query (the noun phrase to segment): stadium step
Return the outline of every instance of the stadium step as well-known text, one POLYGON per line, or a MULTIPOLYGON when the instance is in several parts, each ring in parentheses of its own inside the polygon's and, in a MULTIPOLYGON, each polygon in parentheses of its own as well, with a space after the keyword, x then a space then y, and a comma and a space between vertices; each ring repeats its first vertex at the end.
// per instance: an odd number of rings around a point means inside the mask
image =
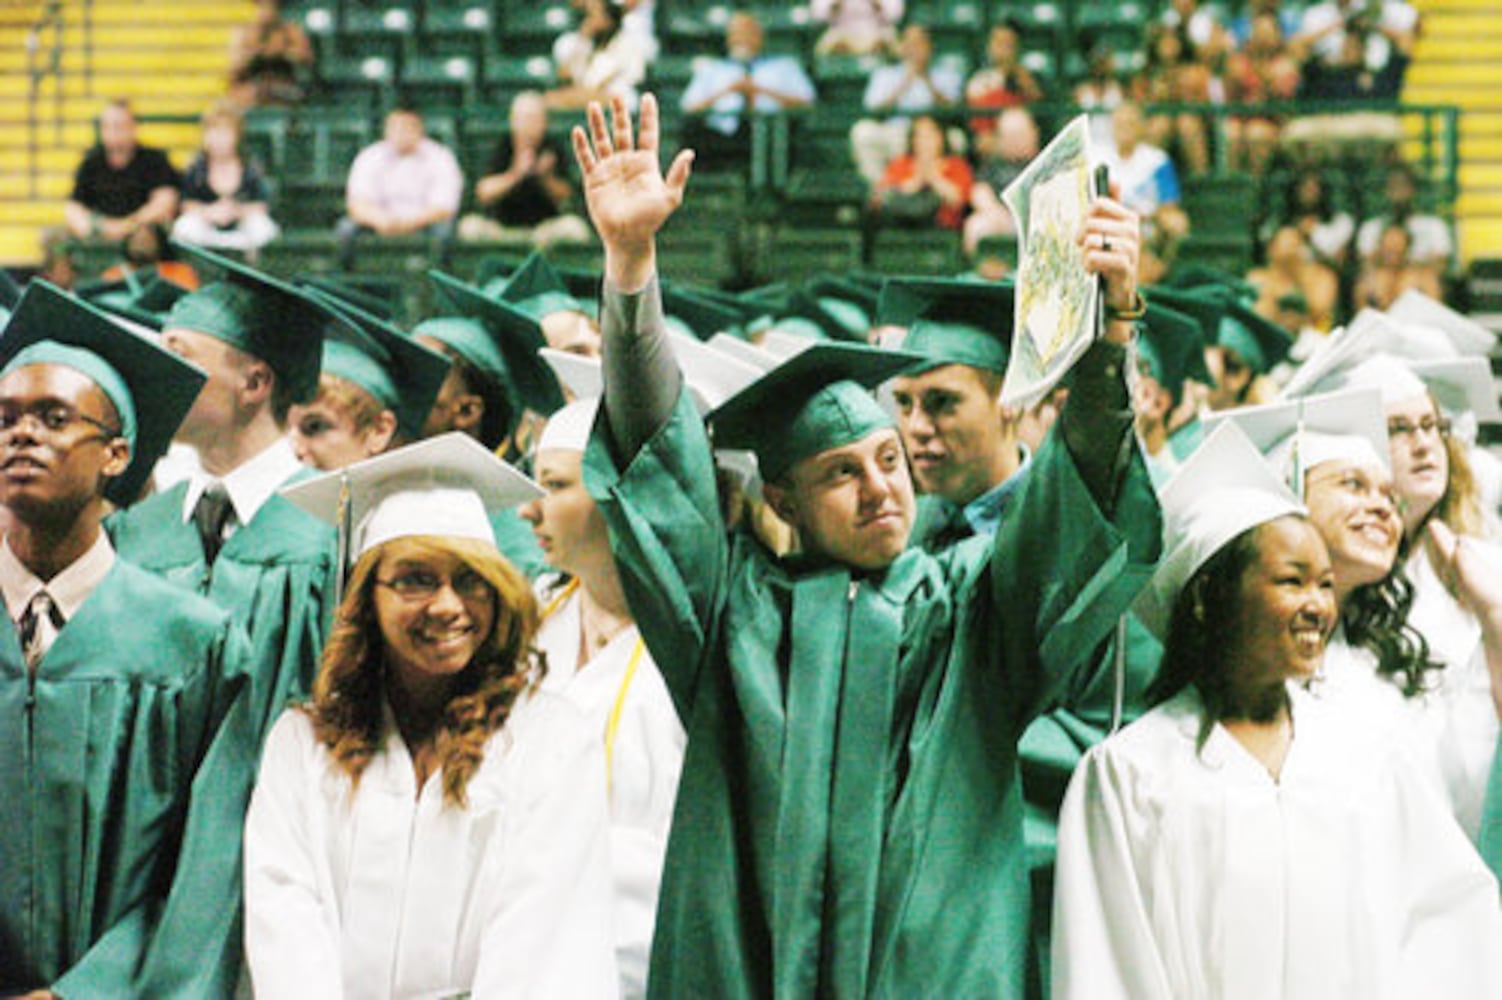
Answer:
POLYGON ((198 146, 200 114, 225 92, 230 31, 255 16, 253 0, 63 0, 61 30, 37 30, 38 50, 44 57, 60 39, 60 74, 32 83, 27 42, 46 5, 36 0, 8 0, 0 18, 0 266, 31 266, 40 262, 39 230, 59 224, 77 163, 94 138, 94 120, 106 99, 129 96, 139 116, 179 118, 168 122, 147 121, 139 130, 142 143, 166 148, 178 167, 185 167, 198 146), (32 131, 33 94, 39 127, 32 131))
POLYGON ((1493 0, 1417 0, 1422 19, 1422 30, 1406 77, 1404 103, 1456 105, 1462 109, 1459 154, 1460 193, 1456 207, 1458 245, 1462 266, 1477 258, 1502 254, 1502 5, 1493 0))

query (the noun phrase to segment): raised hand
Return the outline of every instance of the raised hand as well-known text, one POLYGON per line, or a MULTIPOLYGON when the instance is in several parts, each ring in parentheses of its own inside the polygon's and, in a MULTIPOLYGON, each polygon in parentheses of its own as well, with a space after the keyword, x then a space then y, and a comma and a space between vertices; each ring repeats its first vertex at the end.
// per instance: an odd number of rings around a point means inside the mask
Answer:
POLYGON ((589 215, 605 247, 607 277, 619 286, 639 284, 655 265, 655 234, 681 204, 693 157, 691 150, 678 153, 665 176, 658 161, 659 119, 655 96, 648 93, 641 100, 639 137, 633 137, 632 121, 623 101, 618 96, 611 100, 611 128, 607 131, 605 115, 599 104, 591 101, 587 112, 589 133, 577 125, 572 132, 573 147, 580 167, 589 215))

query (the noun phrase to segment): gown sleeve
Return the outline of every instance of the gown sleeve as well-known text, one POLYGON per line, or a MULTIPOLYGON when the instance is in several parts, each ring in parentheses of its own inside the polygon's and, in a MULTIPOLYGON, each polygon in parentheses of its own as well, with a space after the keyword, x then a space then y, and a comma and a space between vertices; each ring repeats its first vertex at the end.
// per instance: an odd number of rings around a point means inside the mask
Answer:
POLYGON ((1052 945, 1052 995, 1056 1000, 1169 997, 1171 991, 1143 901, 1145 896, 1133 858, 1132 843, 1149 833, 1132 810, 1133 790, 1131 770, 1114 766, 1110 754, 1097 747, 1086 755, 1069 786, 1059 820, 1052 945))
POLYGON ((182 829, 167 895, 146 900, 123 915, 52 987, 61 996, 84 996, 121 991, 121 984, 131 984, 128 993, 139 996, 192 998, 230 993, 239 964, 240 832, 254 766, 255 740, 249 688, 249 647, 242 631, 225 616, 216 636, 203 651, 203 659, 175 697, 176 742, 169 751, 178 756, 177 773, 189 776, 182 829))
POLYGON ((324 769, 318 760, 311 722, 300 710, 286 711, 269 734, 245 824, 245 942, 250 975, 257 996, 272 997, 338 998, 343 996, 338 931, 332 901, 322 898, 326 888, 316 863, 316 832, 310 818, 322 804, 311 801, 310 788, 317 788, 324 769))
POLYGON ((472 992, 473 997, 499 1000, 547 997, 614 998, 619 986, 615 961, 605 773, 600 740, 571 706, 549 699, 515 738, 528 746, 517 767, 527 790, 509 811, 505 835, 492 843, 483 871, 489 905, 472 992))

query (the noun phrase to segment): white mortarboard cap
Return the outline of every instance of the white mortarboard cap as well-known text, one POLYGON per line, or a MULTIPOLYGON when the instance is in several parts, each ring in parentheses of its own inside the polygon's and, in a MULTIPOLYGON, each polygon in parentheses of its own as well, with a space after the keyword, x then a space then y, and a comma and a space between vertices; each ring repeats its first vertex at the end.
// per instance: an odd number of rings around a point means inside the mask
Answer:
POLYGON ((724 354, 693 337, 670 334, 669 340, 700 415, 705 414, 716 408, 764 374, 762 369, 724 354))
POLYGON ((551 368, 561 384, 571 392, 576 399, 594 398, 602 395, 603 385, 602 364, 600 359, 544 346, 538 350, 538 354, 551 368))
POLYGON ((1145 626, 1161 639, 1167 630, 1173 607, 1185 585, 1217 551, 1248 529, 1286 515, 1305 512, 1303 507, 1263 460, 1259 451, 1234 422, 1224 421, 1213 429, 1158 496, 1164 517, 1163 556, 1150 582, 1138 597, 1133 608, 1145 626))
POLYGON ((397 538, 416 536, 458 537, 494 543, 490 515, 542 495, 541 489, 527 477, 463 432, 449 432, 283 488, 282 496, 322 520, 339 525, 341 496, 347 483, 349 503, 348 522, 352 528, 347 547, 351 563, 375 546, 397 538))
POLYGON ((764 373, 774 368, 782 359, 765 349, 733 335, 718 332, 707 341, 708 346, 738 360, 751 365, 764 373))
POLYGON ((1405 402, 1426 394, 1426 385, 1412 370, 1410 366, 1413 362, 1406 362, 1388 354, 1377 354, 1356 364, 1341 378, 1342 388, 1370 388, 1379 391, 1384 406, 1405 402))
POLYGON ((1303 474, 1318 463, 1340 459, 1388 469, 1390 464, 1386 421, 1379 391, 1365 387, 1253 407, 1245 407, 1209 414, 1204 418, 1207 433, 1223 421, 1234 421, 1266 458, 1275 473, 1301 497, 1303 493, 1303 474))
POLYGON ((1370 351, 1391 354, 1404 359, 1425 360, 1460 356, 1459 352, 1444 332, 1432 326, 1400 319, 1365 307, 1352 319, 1351 328, 1370 336, 1370 351))
POLYGON ((1417 290, 1410 289, 1401 294, 1387 310, 1389 317, 1404 323, 1419 324, 1441 329, 1460 353, 1467 356, 1486 356, 1497 343, 1497 336, 1482 325, 1417 290))
POLYGON ((556 411, 548 420, 535 448, 537 452, 553 450, 584 452, 586 449, 595 420, 599 402, 599 396, 577 400, 556 411))
POLYGON ((1413 363, 1410 370, 1422 380, 1447 415, 1454 417, 1469 413, 1480 423, 1502 422, 1502 409, 1498 403, 1498 390, 1488 361, 1477 356, 1455 359, 1413 363))
POLYGON ((780 361, 785 361, 816 345, 819 341, 812 336, 792 332, 780 326, 769 330, 763 335, 759 347, 772 354, 780 361))

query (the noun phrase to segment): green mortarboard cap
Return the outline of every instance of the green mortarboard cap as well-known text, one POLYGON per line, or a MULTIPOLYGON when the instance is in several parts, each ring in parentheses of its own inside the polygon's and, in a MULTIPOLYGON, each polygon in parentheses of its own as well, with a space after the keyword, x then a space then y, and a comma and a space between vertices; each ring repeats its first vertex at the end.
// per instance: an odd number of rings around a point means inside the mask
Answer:
POLYGON ((1220 346, 1234 351, 1256 373, 1265 374, 1287 357, 1296 339, 1294 335, 1279 325, 1263 317, 1238 300, 1233 299, 1221 321, 1216 341, 1220 346))
POLYGON ((1157 303, 1150 303, 1148 307, 1137 343, 1139 355, 1148 366, 1154 379, 1169 392, 1175 404, 1181 399, 1183 382, 1190 378, 1208 385, 1213 380, 1204 363, 1204 342, 1200 326, 1193 318, 1157 303))
POLYGON ((1170 288, 1159 285, 1144 290, 1144 299, 1147 304, 1165 306, 1196 321, 1200 326, 1205 344, 1216 343, 1222 320, 1230 306, 1232 295, 1221 286, 1209 286, 1188 290, 1170 288))
POLYGON ((906 324, 908 331, 902 350, 926 359, 913 370, 919 372, 950 364, 960 364, 1001 374, 1005 371, 1009 356, 1013 313, 1014 287, 1012 283, 979 282, 961 279, 924 279, 920 280, 894 279, 887 284, 893 291, 884 291, 889 306, 905 313, 909 307, 908 298, 914 298, 918 311, 906 324))
POLYGON ((830 295, 816 295, 815 300, 825 313, 841 326, 846 338, 864 342, 871 328, 870 314, 857 304, 843 297, 830 295))
POLYGON ((91 378, 113 403, 132 448, 131 461, 124 473, 104 486, 105 496, 122 507, 135 500, 207 379, 202 370, 121 325, 106 313, 41 280, 31 282, 0 338, 0 363, 8 367, 34 363, 58 363, 74 369, 91 378))
POLYGON ((708 415, 716 448, 754 450, 764 480, 776 481, 799 460, 822 451, 855 442, 879 429, 895 426, 892 418, 867 390, 921 360, 913 355, 860 345, 818 344, 798 354, 755 381, 708 415))
POLYGON ((307 402, 316 395, 323 337, 331 324, 347 323, 335 311, 282 281, 249 266, 196 247, 174 243, 179 252, 196 266, 218 272, 220 277, 178 300, 164 321, 164 329, 183 328, 212 336, 267 363, 281 382, 287 386, 293 402, 307 402))
POLYGON ((325 276, 313 276, 298 282, 305 288, 324 293, 325 301, 335 300, 333 304, 349 304, 370 315, 386 321, 392 320, 396 312, 396 304, 388 298, 345 279, 325 276))
POLYGON ((866 329, 855 330, 849 325, 852 317, 847 314, 842 315, 830 310, 827 305, 804 290, 796 289, 786 295, 780 307, 774 310, 777 320, 776 326, 783 327, 786 321, 792 319, 803 320, 817 327, 823 338, 839 341, 865 343, 866 329))
POLYGON ((78 292, 79 297, 102 309, 153 331, 161 331, 167 316, 178 301, 189 293, 188 289, 153 273, 131 285, 125 282, 111 283, 112 287, 96 286, 94 290, 78 292))
POLYGON ((1172 288, 1180 290, 1202 290, 1208 288, 1221 288, 1227 290, 1236 298, 1256 297, 1256 289, 1240 277, 1228 271, 1200 264, 1189 263, 1176 266, 1166 278, 1164 283, 1172 288))
POLYGON ((593 310, 584 302, 571 293, 557 270, 540 251, 530 255, 515 272, 502 282, 493 282, 484 289, 484 293, 505 301, 532 318, 539 321, 557 312, 570 310, 593 316, 593 310))
MULTIPOLYGON (((562 393, 555 377, 537 353, 546 343, 539 320, 520 309, 513 303, 492 298, 474 286, 439 271, 429 271, 429 277, 460 314, 483 324, 490 335, 488 347, 471 340, 468 344, 450 343, 451 347, 492 378, 502 376, 514 388, 524 406, 544 416, 564 404, 562 393)), ((442 340, 442 336, 423 325, 421 331, 442 340)))
POLYGON ((327 374, 346 379, 364 389, 384 408, 394 412, 401 432, 410 440, 418 439, 452 363, 445 356, 413 340, 392 324, 318 289, 309 289, 309 294, 322 298, 348 318, 359 333, 358 338, 343 331, 324 340, 323 369, 327 374))
POLYGON ((693 289, 670 283, 663 283, 661 289, 664 312, 669 320, 676 319, 682 323, 686 331, 702 341, 718 333, 735 329, 743 324, 747 317, 744 310, 732 308, 693 289))
POLYGON ((868 319, 876 314, 880 290, 884 282, 880 279, 867 280, 855 275, 821 275, 808 282, 808 289, 819 298, 837 298, 857 306, 868 319))
POLYGON ((498 335, 481 321, 464 316, 436 316, 418 323, 412 330, 413 338, 428 338, 442 345, 442 349, 465 363, 478 374, 481 384, 470 386, 486 401, 479 436, 490 448, 498 447, 511 432, 523 412, 504 355, 496 341, 498 335))

